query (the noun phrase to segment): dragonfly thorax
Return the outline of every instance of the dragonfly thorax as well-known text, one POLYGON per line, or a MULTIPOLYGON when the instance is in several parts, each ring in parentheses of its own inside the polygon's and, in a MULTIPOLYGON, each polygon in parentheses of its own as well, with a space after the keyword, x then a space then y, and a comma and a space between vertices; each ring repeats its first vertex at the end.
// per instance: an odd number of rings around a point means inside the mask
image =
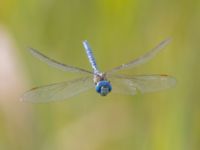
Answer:
POLYGON ((96 86, 99 81, 107 80, 106 75, 105 73, 99 73, 94 75, 94 79, 93 79, 96 86))
POLYGON ((106 96, 112 89, 110 82, 106 80, 103 80, 99 81, 96 85, 96 91, 102 96, 106 96))

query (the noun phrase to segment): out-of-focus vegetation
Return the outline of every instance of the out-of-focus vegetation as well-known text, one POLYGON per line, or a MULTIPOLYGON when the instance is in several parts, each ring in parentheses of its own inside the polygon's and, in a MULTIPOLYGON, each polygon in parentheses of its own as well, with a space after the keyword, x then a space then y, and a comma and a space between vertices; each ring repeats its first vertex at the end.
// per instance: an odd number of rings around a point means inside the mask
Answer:
POLYGON ((142 1, 136 0, 33 0, 26 1, 21 0, 0 0, 0 105, 0 150, 7 150, 131 150, 200 150, 200 72, 199 68, 200 60, 200 1, 196 0, 187 1, 159 0, 142 1), (75 74, 62 72, 52 68, 32 57, 25 49, 30 46, 38 49, 47 55, 61 62, 88 69, 90 68, 81 41, 86 39, 91 43, 98 64, 103 72, 143 54, 167 37, 172 37, 173 41, 152 61, 134 70, 125 71, 129 74, 147 74, 160 73, 171 74, 177 78, 177 84, 175 88, 156 93, 132 96, 110 94, 106 97, 101 97, 92 90, 59 103, 37 104, 29 104, 19 102, 20 95, 26 90, 35 86, 72 79, 79 76, 75 74))

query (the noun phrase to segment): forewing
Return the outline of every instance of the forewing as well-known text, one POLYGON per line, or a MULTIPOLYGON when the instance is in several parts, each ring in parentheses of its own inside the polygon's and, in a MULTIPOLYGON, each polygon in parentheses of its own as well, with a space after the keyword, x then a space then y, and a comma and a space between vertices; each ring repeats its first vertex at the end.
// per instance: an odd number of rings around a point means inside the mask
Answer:
POLYGON ((111 85, 113 80, 113 91, 114 91, 116 83, 120 86, 116 87, 117 91, 121 92, 121 93, 133 95, 137 93, 137 91, 144 93, 154 92, 166 89, 172 87, 176 84, 176 80, 174 77, 166 75, 140 75, 132 77, 128 76, 120 75, 116 76, 111 78, 111 85))
POLYGON ((125 64, 119 65, 121 66, 116 67, 111 70, 107 72, 107 74, 116 72, 117 71, 127 69, 133 68, 141 64, 143 64, 150 60, 151 59, 164 47, 172 40, 169 38, 163 41, 154 48, 142 56, 129 62, 125 64))
POLYGON ((31 54, 40 60, 46 63, 50 66, 54 67, 63 71, 72 72, 84 73, 89 74, 93 74, 93 72, 88 71, 84 69, 68 65, 61 63, 46 56, 35 49, 31 48, 27 49, 29 50, 31 54))
POLYGON ((32 102, 36 103, 41 102, 45 103, 46 102, 57 101, 64 100, 71 97, 76 95, 80 93, 88 90, 95 86, 94 85, 92 78, 92 77, 87 77, 78 79, 75 80, 58 83, 48 85, 36 88, 31 89, 31 90, 26 92, 22 97, 21 100, 27 102, 32 102))

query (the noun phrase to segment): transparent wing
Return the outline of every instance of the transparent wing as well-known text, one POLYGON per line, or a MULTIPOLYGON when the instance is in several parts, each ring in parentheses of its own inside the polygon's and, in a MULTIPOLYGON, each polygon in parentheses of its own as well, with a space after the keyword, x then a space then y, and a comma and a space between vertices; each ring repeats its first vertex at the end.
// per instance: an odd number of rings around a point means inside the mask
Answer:
POLYGON ((93 72, 88 71, 84 69, 72 66, 71 66, 64 64, 61 63, 46 56, 35 49, 31 48, 27 49, 29 50, 31 54, 40 60, 46 63, 50 66, 54 67, 63 71, 71 72, 86 73, 93 74, 93 72))
POLYGON ((164 47, 172 40, 169 38, 163 41, 154 48, 147 53, 140 57, 125 64, 119 65, 121 66, 116 67, 111 70, 107 72, 107 74, 116 72, 117 71, 126 69, 133 68, 141 64, 143 64, 147 62, 147 61, 151 59, 164 47))
POLYGON ((75 80, 58 83, 48 85, 36 88, 31 89, 31 90, 26 92, 22 97, 21 100, 27 102, 36 102, 34 103, 43 102, 58 101, 63 100, 76 95, 80 93, 88 90, 93 87, 94 87, 94 83, 93 82, 92 77, 87 77, 78 79, 75 80))
POLYGON ((176 84, 176 80, 174 77, 166 75, 140 75, 132 77, 123 75, 117 75, 110 78, 108 76, 108 78, 111 82, 113 88, 113 92, 121 93, 125 94, 134 95, 139 91, 139 92, 144 93, 154 92, 166 89, 172 87, 176 84))

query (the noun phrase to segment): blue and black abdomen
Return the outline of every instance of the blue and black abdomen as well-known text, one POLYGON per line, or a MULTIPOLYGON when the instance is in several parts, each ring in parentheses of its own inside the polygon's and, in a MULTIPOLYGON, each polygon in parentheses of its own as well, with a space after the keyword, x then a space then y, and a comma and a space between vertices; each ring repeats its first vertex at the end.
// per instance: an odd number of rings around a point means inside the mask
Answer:
POLYGON ((84 42, 83 40, 83 45, 85 49, 87 56, 92 67, 94 72, 94 74, 98 74, 99 72, 95 59, 91 49, 88 42, 85 40, 84 42))

